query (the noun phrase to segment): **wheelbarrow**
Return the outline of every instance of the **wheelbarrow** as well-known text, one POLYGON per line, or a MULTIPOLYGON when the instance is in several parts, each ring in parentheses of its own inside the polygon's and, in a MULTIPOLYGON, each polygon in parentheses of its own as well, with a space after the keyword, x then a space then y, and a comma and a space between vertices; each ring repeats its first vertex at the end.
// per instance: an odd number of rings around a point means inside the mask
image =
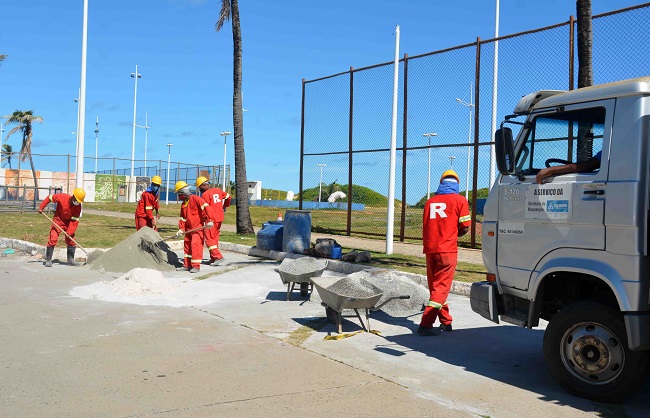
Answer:
POLYGON ((280 267, 274 270, 279 274, 283 284, 287 285, 287 293, 286 300, 290 301, 290 296, 293 291, 296 284, 299 283, 301 287, 301 294, 304 286, 304 290, 312 291, 313 289, 311 278, 321 276, 326 268, 328 261, 324 259, 319 259, 308 257, 301 257, 296 259, 286 258, 282 261, 280 267))
POLYGON ((325 308, 328 319, 333 319, 337 326, 338 333, 342 334, 342 316, 343 310, 348 309, 354 310, 356 316, 359 320, 362 328, 365 332, 370 332, 369 311, 374 311, 379 309, 387 303, 395 299, 410 299, 410 295, 403 295, 388 298, 380 304, 377 304, 383 295, 383 291, 370 282, 364 279, 355 279, 347 277, 342 278, 338 277, 322 277, 318 278, 312 278, 312 283, 315 286, 325 308), (359 312, 361 308, 365 313, 365 325, 359 312))

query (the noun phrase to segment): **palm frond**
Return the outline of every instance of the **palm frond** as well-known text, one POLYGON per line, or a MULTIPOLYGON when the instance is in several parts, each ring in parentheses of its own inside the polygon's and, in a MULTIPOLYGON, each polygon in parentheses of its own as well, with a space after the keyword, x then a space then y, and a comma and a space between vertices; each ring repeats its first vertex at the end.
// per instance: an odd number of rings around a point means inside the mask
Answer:
POLYGON ((216 32, 220 31, 226 21, 230 20, 231 14, 231 4, 230 0, 222 0, 222 4, 218 21, 215 25, 216 32))

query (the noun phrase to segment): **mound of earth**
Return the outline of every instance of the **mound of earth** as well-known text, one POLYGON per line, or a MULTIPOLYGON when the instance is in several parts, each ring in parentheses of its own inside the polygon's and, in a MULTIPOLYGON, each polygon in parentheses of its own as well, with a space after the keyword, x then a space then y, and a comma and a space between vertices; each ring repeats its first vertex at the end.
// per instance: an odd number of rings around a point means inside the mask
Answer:
POLYGON ((172 271, 179 262, 177 256, 161 238, 158 232, 148 227, 144 227, 110 249, 96 257, 89 257, 88 263, 93 270, 113 272, 127 272, 135 268, 139 268, 152 269, 162 271, 172 271))

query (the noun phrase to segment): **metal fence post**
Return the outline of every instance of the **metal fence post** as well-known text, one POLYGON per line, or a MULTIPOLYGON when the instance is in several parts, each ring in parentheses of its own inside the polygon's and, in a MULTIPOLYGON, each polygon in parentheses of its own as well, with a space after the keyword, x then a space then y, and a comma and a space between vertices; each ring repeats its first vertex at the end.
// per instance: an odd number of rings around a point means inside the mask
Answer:
POLYGON ((480 96, 480 68, 481 42, 480 37, 477 37, 476 46, 476 66, 474 114, 474 165, 473 170, 471 215, 472 223, 470 244, 471 248, 476 248, 476 217, 477 197, 478 175, 479 147, 479 130, 480 96))
MULTIPOLYGON (((301 116, 301 127, 300 150, 300 156, 299 179, 299 205, 298 209, 302 211, 303 205, 303 183, 304 177, 303 173, 304 167, 304 145, 305 111, 305 80, 303 77, 302 82, 302 93, 301 116)), ((225 171, 225 166, 223 168, 225 171)))
POLYGON ((348 199, 347 216, 346 235, 351 236, 352 209, 353 197, 353 154, 353 115, 354 93, 354 68, 350 66, 349 104, 349 160, 348 171, 349 169, 348 178, 348 199))
POLYGON ((403 152, 402 161, 402 197, 401 208, 400 233, 400 242, 404 242, 405 238, 406 206, 406 189, 407 185, 406 178, 407 174, 406 170, 407 162, 407 134, 408 96, 408 54, 404 54, 403 85, 403 147, 402 154, 403 152))
POLYGON ((568 67, 569 73, 569 81, 568 86, 569 90, 574 90, 574 58, 575 60, 574 51, 574 44, 575 40, 574 35, 575 37, 574 30, 574 18, 571 14, 569 22, 569 69, 568 67))

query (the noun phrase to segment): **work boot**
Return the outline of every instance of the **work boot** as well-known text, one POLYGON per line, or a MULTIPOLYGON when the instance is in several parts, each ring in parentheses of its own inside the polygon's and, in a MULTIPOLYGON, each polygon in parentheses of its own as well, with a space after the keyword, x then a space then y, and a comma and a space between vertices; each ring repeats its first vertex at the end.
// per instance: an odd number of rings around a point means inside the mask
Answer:
POLYGON ((192 268, 192 269, 188 271, 191 273, 199 273, 200 271, 200 269, 196 268, 192 268))
POLYGON ((219 259, 211 260, 209 264, 211 266, 218 266, 223 263, 223 258, 221 258, 219 259))
POLYGON ((419 326, 417 330, 417 334, 421 336, 437 336, 441 333, 440 329, 436 328, 427 328, 420 326, 419 326))
POLYGON ((46 260, 44 264, 46 268, 47 267, 52 267, 52 260, 54 249, 54 247, 52 246, 47 246, 46 248, 46 252, 45 257, 46 255, 46 260))
POLYGON ((75 261, 74 256, 76 250, 76 246, 68 246, 67 249, 67 264, 70 266, 80 266, 81 264, 75 261))
POLYGON ((441 331, 450 332, 452 332, 453 328, 451 323, 449 324, 441 324, 440 327, 439 327, 441 331))
POLYGON ((188 267, 182 266, 180 267, 176 267, 176 271, 188 271, 191 269, 188 267))

